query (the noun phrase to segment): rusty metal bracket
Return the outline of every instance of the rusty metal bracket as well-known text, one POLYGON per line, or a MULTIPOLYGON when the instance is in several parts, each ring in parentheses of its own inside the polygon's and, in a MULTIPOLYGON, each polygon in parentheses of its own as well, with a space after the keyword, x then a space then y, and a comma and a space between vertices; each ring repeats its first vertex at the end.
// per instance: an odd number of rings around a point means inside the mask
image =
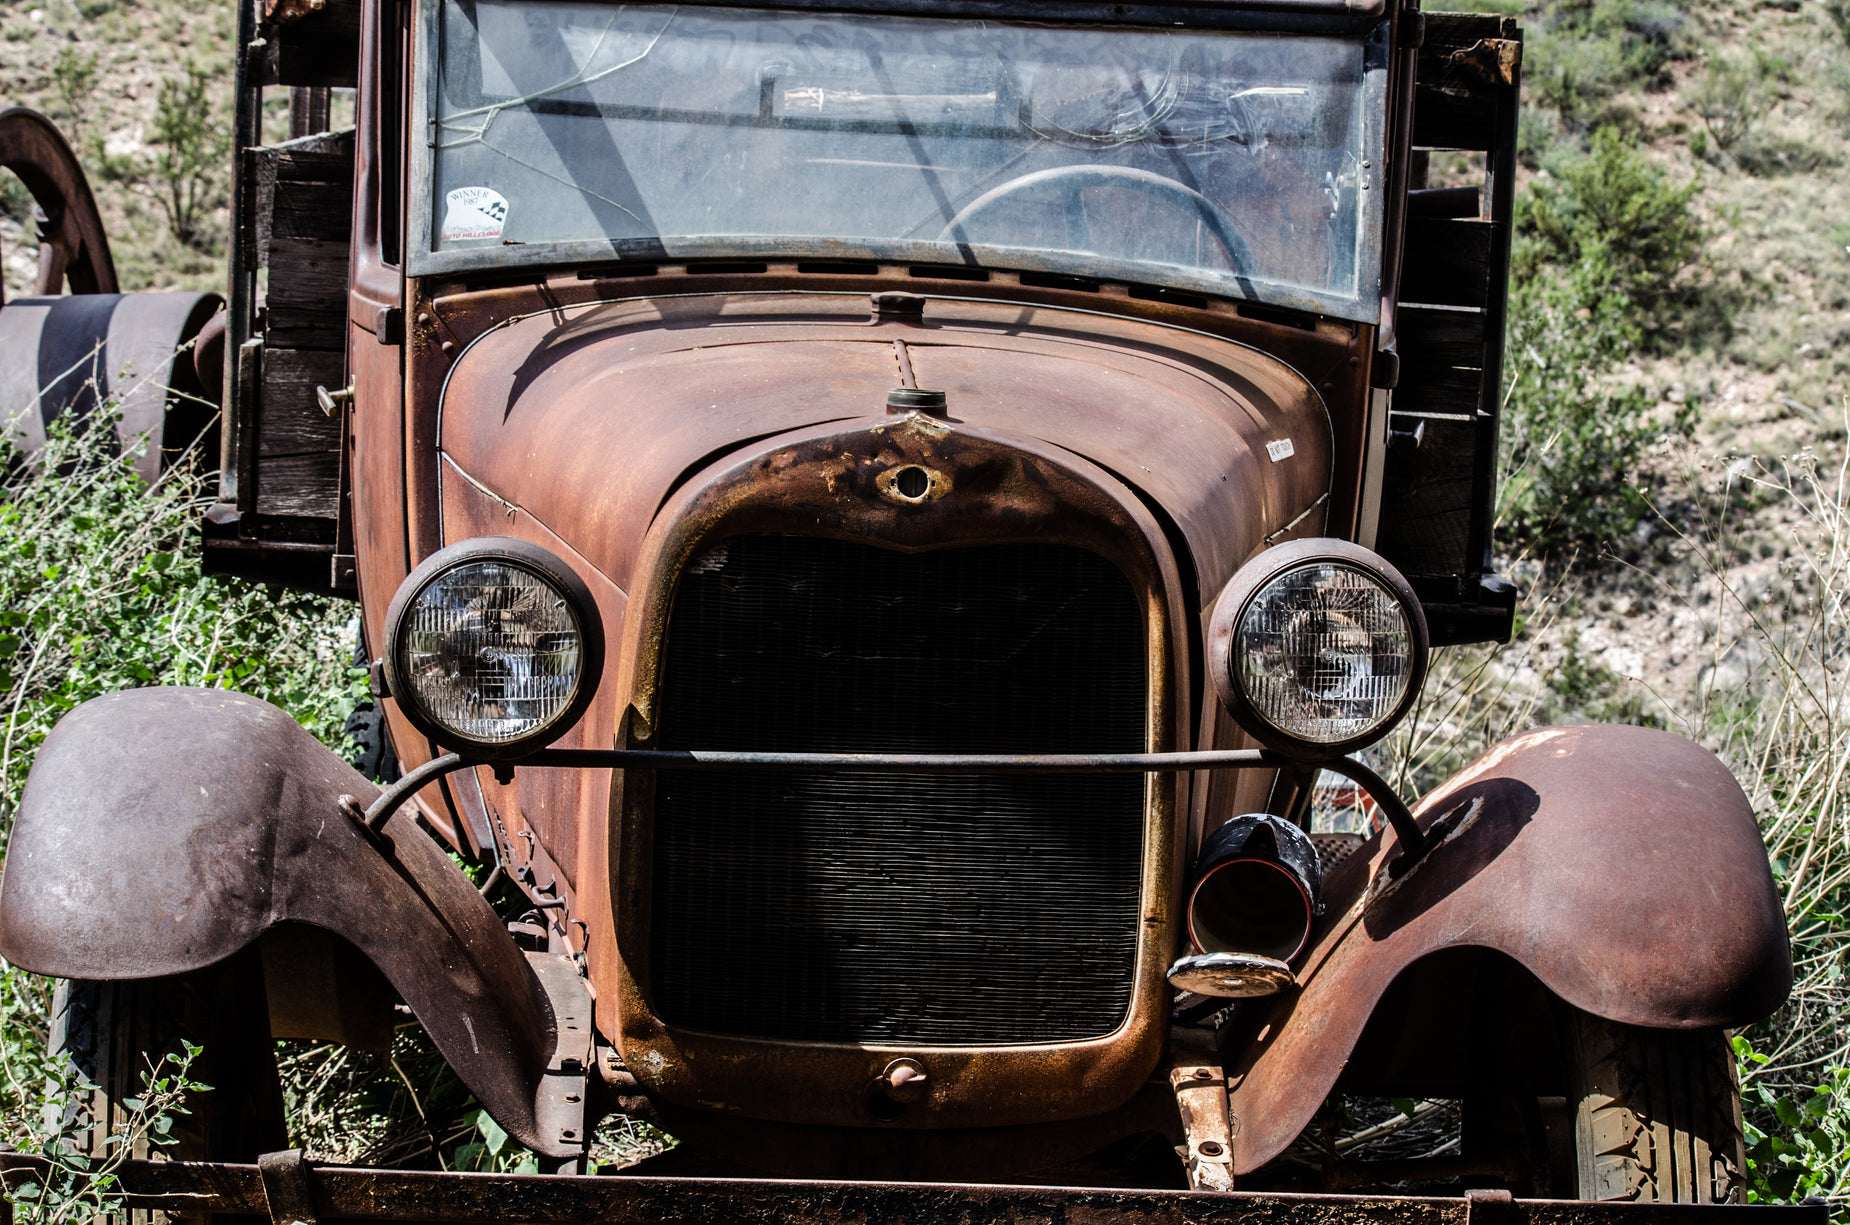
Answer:
POLYGON ((262 1154, 258 1159, 257 1165, 270 1218, 274 1225, 317 1225, 310 1169, 300 1148, 262 1154))
POLYGON ((263 14, 265 19, 280 24, 289 24, 322 11, 326 5, 326 0, 263 0, 263 14))
POLYGON ((1224 1192, 1234 1190, 1233 1159, 1233 1131, 1224 1069, 1217 1065, 1175 1066, 1169 1074, 1187 1144, 1177 1150, 1185 1165, 1191 1190, 1224 1192))
POLYGON ((1479 1188, 1465 1190, 1465 1225, 1512 1225, 1516 1218, 1513 1193, 1506 1189, 1479 1188))
MULTIPOLYGON (((378 833, 397 809, 418 790, 431 781, 474 764, 455 754, 447 754, 428 761, 408 772, 384 790, 357 819, 369 832, 378 833)), ((343 805, 343 811, 352 816, 352 810, 343 805)))
POLYGON ((550 1173, 581 1173, 589 1141, 585 1105, 594 1034, 592 997, 572 957, 530 951, 526 956, 551 1009, 556 1042, 536 1094, 535 1117, 542 1132, 556 1138, 561 1149, 575 1149, 577 1154, 558 1160, 550 1173))
POLYGON ((1454 50, 1448 58, 1452 65, 1463 68, 1488 85, 1506 87, 1514 86, 1521 59, 1523 45, 1520 40, 1504 39, 1481 39, 1471 47, 1454 50))

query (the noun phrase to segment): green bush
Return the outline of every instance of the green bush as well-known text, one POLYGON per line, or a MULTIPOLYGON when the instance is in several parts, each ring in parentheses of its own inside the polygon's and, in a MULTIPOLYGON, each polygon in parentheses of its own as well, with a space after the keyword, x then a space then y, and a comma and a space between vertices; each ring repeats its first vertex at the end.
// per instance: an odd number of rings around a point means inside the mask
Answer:
POLYGON ((1595 134, 1589 154, 1560 164, 1552 180, 1535 182, 1520 199, 1506 354, 1507 379, 1500 449, 1499 537, 1506 545, 1547 555, 1586 544, 1607 544, 1638 529, 1649 503, 1637 490, 1646 451, 1667 433, 1686 435, 1693 423, 1693 407, 1684 404, 1667 421, 1654 412, 1655 396, 1615 373, 1667 320, 1684 271, 1696 262, 1704 235, 1688 208, 1694 185, 1675 187, 1619 131, 1604 128, 1595 134))
POLYGON ((348 608, 329 599, 210 578, 199 570, 197 525, 202 503, 191 481, 175 477, 146 488, 125 460, 108 457, 107 429, 86 438, 57 435, 35 464, 14 463, 15 475, 0 485, 0 686, 8 701, 0 747, 0 849, 32 756, 57 719, 83 701, 116 690, 160 683, 235 688, 286 708, 327 743, 340 744, 343 722, 364 677, 348 660, 348 608))
POLYGON ((1822 1083, 1788 1097, 1753 1079, 1754 1073, 1771 1062, 1769 1057, 1756 1051, 1747 1038, 1738 1035, 1733 1038, 1737 1058, 1743 1070, 1744 1127, 1747 1150, 1747 1203, 1790 1203, 1809 1196, 1841 1199, 1850 1183, 1850 1069, 1827 1068, 1822 1083))
MULTIPOLYGON (((179 1049, 153 1057, 140 1074, 140 1086, 126 1119, 102 1139, 100 1152, 77 1152, 69 1143, 68 1124, 59 1111, 44 1111, 16 1122, 15 1134, 22 1128, 29 1137, 25 1150, 49 1159, 49 1168, 42 1182, 18 1186, 12 1193, 15 1218, 23 1225, 77 1225, 109 1219, 123 1220, 124 1197, 119 1182, 120 1167, 136 1154, 172 1144, 175 1116, 188 1114, 187 1100, 212 1088, 190 1078, 191 1065, 203 1048, 184 1042, 179 1049)), ((41 1083, 82 1081, 68 1061, 48 1062, 42 1069, 41 1083)))
POLYGON ((1590 130, 1606 118, 1607 102, 1623 91, 1653 87, 1665 83, 1670 63, 1693 55, 1696 44, 1681 6, 1659 0, 1568 0, 1540 6, 1527 20, 1524 92, 1531 101, 1555 111, 1564 126, 1574 132, 1590 130))
POLYGON ((1717 149, 1723 153, 1731 153, 1747 138, 1764 114, 1771 100, 1771 87, 1776 68, 1763 54, 1757 52, 1750 56, 1717 55, 1710 60, 1689 96, 1690 104, 1717 149))
POLYGON ((1827 15, 1836 31, 1846 45, 1850 47, 1850 0, 1826 0, 1824 7, 1827 15))
POLYGON ((197 248, 206 245, 201 223, 204 214, 216 206, 222 193, 229 140, 212 104, 209 74, 196 66, 187 66, 185 77, 161 82, 151 140, 156 197, 166 215, 172 236, 197 248))
MULTIPOLYGON (((1642 460, 1666 427, 1652 414, 1653 398, 1641 387, 1616 380, 1611 370, 1640 340, 1630 301, 1617 289, 1603 252, 1595 252, 1566 274, 1537 279, 1513 294, 1508 350, 1509 381, 1501 437, 1498 537, 1508 545, 1544 556, 1611 541, 1635 531, 1649 508, 1637 490, 1642 460)), ((1687 406, 1669 426, 1686 433, 1690 423, 1687 406)))
POLYGON ((1520 235, 1513 274, 1519 284, 1546 275, 1546 265, 1583 272, 1582 281, 1601 275, 1636 313, 1640 335, 1659 302, 1679 286, 1679 276, 1697 261, 1705 235, 1689 208, 1698 184, 1672 185, 1631 139, 1613 127, 1594 133, 1589 154, 1554 165, 1552 180, 1536 180, 1519 200, 1517 222, 1520 235))
POLYGON ((82 148, 83 133, 94 97, 98 78, 98 55, 94 52, 85 52, 76 47, 61 48, 53 69, 53 78, 65 111, 66 135, 74 148, 82 148))

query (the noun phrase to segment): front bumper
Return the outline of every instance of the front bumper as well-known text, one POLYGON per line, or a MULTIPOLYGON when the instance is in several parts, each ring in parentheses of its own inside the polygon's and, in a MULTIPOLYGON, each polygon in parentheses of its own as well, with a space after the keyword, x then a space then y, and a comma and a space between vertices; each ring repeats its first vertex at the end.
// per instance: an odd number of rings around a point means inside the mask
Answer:
MULTIPOLYGON (((590 1222, 629 1225, 750 1221, 755 1225, 871 1225, 880 1221, 913 1225, 1043 1225, 1047 1222, 1086 1221, 1106 1225, 1204 1225, 1221 1221, 1252 1225, 1691 1225, 1724 1219, 1747 1225, 1826 1225, 1829 1211, 1822 1201, 1792 1207, 1522 1200, 1495 1191, 1470 1191, 1460 1198, 1233 1192, 1131 1191, 1060 1187, 442 1173, 311 1167, 296 1152, 268 1155, 255 1165, 128 1161, 120 1169, 120 1186, 130 1207, 238 1214, 313 1225, 319 1219, 494 1225, 511 1220, 547 1225, 590 1222)), ((0 1152, 0 1180, 10 1194, 53 1175, 45 1158, 0 1152)))

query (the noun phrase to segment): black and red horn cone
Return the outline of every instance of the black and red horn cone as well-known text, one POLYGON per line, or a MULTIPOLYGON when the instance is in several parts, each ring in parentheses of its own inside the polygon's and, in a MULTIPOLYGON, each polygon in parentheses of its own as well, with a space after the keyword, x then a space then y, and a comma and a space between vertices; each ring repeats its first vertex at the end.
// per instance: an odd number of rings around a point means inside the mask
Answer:
POLYGON ((1289 962, 1304 949, 1317 910, 1321 875, 1315 849, 1308 836, 1289 821, 1265 813, 1236 817, 1213 831, 1203 843, 1188 906, 1189 937, 1200 953, 1247 953, 1289 962))

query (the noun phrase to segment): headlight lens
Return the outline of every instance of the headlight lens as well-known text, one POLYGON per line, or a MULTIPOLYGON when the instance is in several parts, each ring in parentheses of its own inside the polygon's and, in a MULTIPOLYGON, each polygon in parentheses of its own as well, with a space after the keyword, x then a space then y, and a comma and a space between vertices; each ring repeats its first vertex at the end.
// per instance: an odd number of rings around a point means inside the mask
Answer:
POLYGON ((1285 573, 1263 588, 1248 606, 1236 632, 1236 671, 1254 712, 1287 735, 1317 744, 1337 744, 1365 734, 1395 714, 1407 696, 1414 670, 1415 641, 1409 618, 1399 599, 1370 574, 1340 563, 1322 561, 1285 573))
POLYGON ((1220 699, 1244 729, 1267 747, 1303 758, 1340 756, 1381 737, 1411 706, 1425 674, 1428 638, 1422 606, 1412 588, 1394 567, 1364 546, 1328 538, 1303 540, 1266 550, 1240 569, 1223 590, 1209 622, 1210 649, 1217 662, 1212 674, 1220 699))
POLYGON ((601 656, 601 638, 588 591, 562 563, 532 546, 509 541, 474 541, 431 557, 404 585, 389 615, 391 689, 407 716, 447 745, 496 753, 532 746, 577 717, 601 656))

